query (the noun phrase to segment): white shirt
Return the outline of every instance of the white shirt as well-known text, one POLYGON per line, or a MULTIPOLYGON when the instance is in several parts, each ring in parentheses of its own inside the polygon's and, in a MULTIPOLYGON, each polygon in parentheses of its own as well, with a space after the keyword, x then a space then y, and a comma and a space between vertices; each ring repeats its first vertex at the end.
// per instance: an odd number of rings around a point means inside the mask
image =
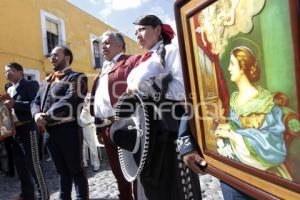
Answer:
MULTIPOLYGON (((19 82, 15 83, 17 84, 14 84, 7 89, 7 92, 10 96, 11 98, 15 97, 13 96, 16 95, 17 91, 16 90, 19 85, 19 82)), ((13 120, 14 122, 18 122, 19 121, 16 115, 15 111, 16 110, 12 108, 12 112, 13 120)))
MULTIPOLYGON (((96 120, 94 118, 90 113, 90 103, 84 102, 84 103, 79 119, 79 124, 83 127, 87 126, 87 125, 92 123, 96 120)), ((88 96, 85 98, 89 98, 88 96)))
POLYGON ((165 46, 166 51, 165 62, 165 68, 161 65, 160 60, 160 56, 156 52, 162 42, 163 41, 159 41, 154 47, 149 50, 153 52, 150 58, 140 64, 129 73, 127 80, 128 88, 133 90, 137 90, 139 85, 141 82, 157 75, 161 73, 171 72, 172 80, 169 84, 168 89, 166 96, 167 99, 181 101, 185 99, 185 91, 183 81, 182 71, 182 67, 179 52, 177 46, 170 44, 165 46))
POLYGON ((99 77, 95 93, 94 102, 94 113, 95 117, 102 119, 113 116, 115 112, 115 111, 111 105, 108 84, 108 75, 116 62, 124 53, 122 52, 113 57, 114 58, 110 61, 104 61, 102 71, 99 77))

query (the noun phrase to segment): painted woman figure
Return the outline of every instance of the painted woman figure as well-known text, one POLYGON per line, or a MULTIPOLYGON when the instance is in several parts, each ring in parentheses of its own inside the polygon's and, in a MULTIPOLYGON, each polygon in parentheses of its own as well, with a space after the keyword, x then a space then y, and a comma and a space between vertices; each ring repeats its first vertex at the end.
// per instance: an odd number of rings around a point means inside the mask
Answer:
POLYGON ((230 62, 228 69, 231 81, 235 83, 239 91, 231 93, 230 102, 230 113, 228 123, 219 124, 215 132, 216 136, 220 138, 217 140, 218 152, 222 155, 259 169, 264 171, 268 171, 284 178, 291 179, 285 167, 282 165, 286 157, 286 148, 284 138, 285 127, 283 121, 283 113, 280 107, 275 104, 271 92, 259 86, 255 86, 252 84, 260 79, 260 69, 257 64, 255 56, 249 48, 242 46, 233 49, 231 53, 230 62))
POLYGON ((142 49, 148 51, 141 59, 137 67, 132 70, 127 79, 128 87, 127 92, 134 91, 140 93, 151 94, 147 91, 156 90, 158 87, 151 86, 145 90, 140 87, 144 83, 153 80, 163 74, 167 74, 168 82, 163 81, 161 85, 162 97, 161 101, 155 102, 161 111, 161 119, 153 121, 152 127, 154 127, 150 133, 151 141, 145 166, 140 176, 140 180, 143 187, 146 199, 151 200, 163 199, 168 200, 195 199, 201 199, 199 180, 196 174, 187 173, 183 180, 183 176, 188 169, 182 170, 184 166, 176 149, 176 141, 178 133, 180 118, 184 111, 182 104, 180 102, 184 101, 185 95, 179 51, 177 46, 171 43, 174 33, 172 29, 169 25, 163 23, 157 16, 151 15, 147 15, 140 18, 134 23, 136 26, 136 35, 137 41, 142 49), (174 112, 178 117, 173 116, 174 112), (165 104, 164 108, 160 107, 165 104))

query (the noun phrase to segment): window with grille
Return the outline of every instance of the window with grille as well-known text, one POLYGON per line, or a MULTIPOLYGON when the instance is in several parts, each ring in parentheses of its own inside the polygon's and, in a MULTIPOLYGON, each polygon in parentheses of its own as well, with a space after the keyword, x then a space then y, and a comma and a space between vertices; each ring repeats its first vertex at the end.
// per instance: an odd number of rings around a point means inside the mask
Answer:
POLYGON ((97 34, 90 33, 90 46, 91 50, 92 64, 94 69, 101 68, 103 68, 102 67, 104 60, 104 59, 101 48, 101 37, 96 35, 97 34))
POLYGON ((48 52, 46 53, 50 54, 52 49, 59 44, 59 37, 58 28, 58 24, 55 23, 47 19, 46 22, 46 28, 47 44, 47 48, 48 52))
POLYGON ((41 10, 41 25, 42 31, 43 51, 44 55, 47 56, 49 55, 54 47, 58 45, 66 45, 66 40, 64 24, 64 20, 54 15, 43 10, 41 10))
POLYGON ((101 59, 100 46, 99 41, 96 40, 94 41, 93 42, 94 57, 95 63, 94 68, 101 68, 101 59))

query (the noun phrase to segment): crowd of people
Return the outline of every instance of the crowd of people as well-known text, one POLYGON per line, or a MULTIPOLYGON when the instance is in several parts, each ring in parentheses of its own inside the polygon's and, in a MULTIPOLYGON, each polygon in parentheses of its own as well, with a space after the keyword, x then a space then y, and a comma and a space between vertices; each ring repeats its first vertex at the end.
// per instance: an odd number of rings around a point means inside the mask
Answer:
MULTIPOLYGON (((188 120, 184 117, 180 120, 185 112, 185 93, 183 81, 182 70, 178 47, 170 42, 174 36, 174 32, 170 26, 163 23, 157 16, 151 15, 139 17, 134 23, 136 30, 135 34, 138 44, 145 53, 141 55, 125 55, 126 47, 123 36, 119 32, 107 31, 103 33, 101 46, 105 61, 100 72, 95 78, 89 95, 86 75, 72 70, 73 55, 71 50, 64 46, 58 46, 53 49, 49 57, 53 71, 39 86, 38 82, 25 80, 23 74, 23 67, 17 63, 10 63, 5 66, 6 79, 13 84, 7 89, 8 97, 4 102, 12 111, 16 132, 9 140, 12 147, 15 164, 21 185, 21 193, 13 200, 49 199, 46 182, 44 178, 39 158, 37 141, 40 134, 44 137, 46 146, 54 163, 60 179, 60 199, 67 200, 71 199, 72 184, 75 183, 76 199, 89 199, 89 191, 88 182, 84 168, 87 164, 86 158, 83 158, 83 142, 87 144, 90 150, 93 168, 96 172, 100 167, 95 131, 102 138, 112 171, 117 181, 120 200, 161 200, 201 199, 201 193, 198 175, 206 166, 206 162, 201 158, 189 129, 188 120), (168 107, 163 109, 172 111, 162 113, 162 118, 151 122, 149 153, 145 159, 143 170, 135 180, 127 180, 119 160, 119 148, 126 140, 119 139, 120 145, 115 143, 114 139, 118 140, 118 135, 113 135, 112 127, 116 122, 115 113, 119 98, 124 92, 130 96, 134 95, 147 96, 147 100, 159 107, 165 103, 168 107), (154 90, 161 95, 158 101, 150 92, 154 90), (183 163, 192 170, 182 169, 183 163), (186 180, 190 181, 188 187, 184 186, 186 180), (174 109, 176 116, 172 116, 174 109), (184 146, 180 144, 190 144, 184 146)), ((250 199, 250 197, 222 182, 221 186, 225 199, 250 199)), ((128 132, 133 128, 128 126, 128 132)))

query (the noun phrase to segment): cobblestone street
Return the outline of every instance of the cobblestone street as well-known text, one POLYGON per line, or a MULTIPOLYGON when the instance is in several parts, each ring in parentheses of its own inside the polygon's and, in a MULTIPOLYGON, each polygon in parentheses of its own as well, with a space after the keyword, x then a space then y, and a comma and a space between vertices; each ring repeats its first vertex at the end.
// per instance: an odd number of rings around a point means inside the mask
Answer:
MULTIPOLYGON (((86 168, 86 171, 89 182, 90 200, 109 200, 118 199, 118 191, 116 181, 113 175, 107 162, 105 160, 101 162, 100 171, 94 172, 91 167, 86 168)), ((200 176, 202 192, 203 199, 208 200, 223 200, 218 179, 215 178, 209 175, 203 175, 205 176, 200 176)), ((20 188, 18 179, 16 176, 12 178, 7 176, 0 176, 0 200, 9 200, 10 198, 19 194, 20 188)), ((57 200, 59 193, 59 181, 52 161, 48 162, 44 161, 43 163, 44 165, 46 178, 50 195, 50 200, 57 200)), ((73 187, 72 197, 75 199, 75 191, 73 187)))

